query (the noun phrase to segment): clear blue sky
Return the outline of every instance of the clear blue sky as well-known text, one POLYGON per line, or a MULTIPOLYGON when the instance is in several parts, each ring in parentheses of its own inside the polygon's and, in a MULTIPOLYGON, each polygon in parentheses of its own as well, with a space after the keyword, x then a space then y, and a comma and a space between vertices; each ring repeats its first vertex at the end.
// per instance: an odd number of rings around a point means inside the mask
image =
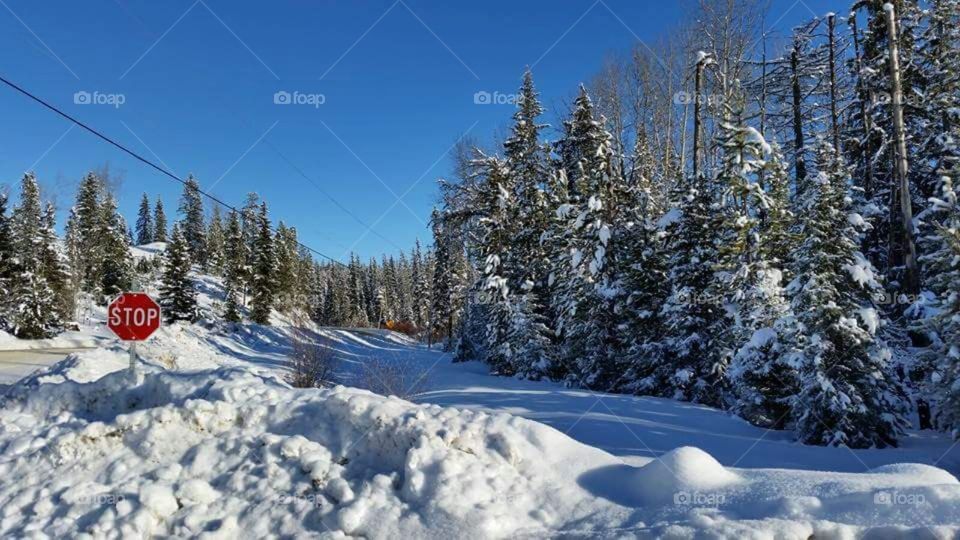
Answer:
MULTIPOLYGON (((476 91, 514 93, 525 65, 534 65, 534 77, 547 105, 565 98, 596 71, 605 53, 628 50, 638 38, 652 41, 684 16, 675 2, 626 0, 441 2, 424 0, 378 1, 281 0, 272 2, 107 0, 68 1, 0 0, 0 73, 183 176, 192 171, 204 187, 230 203, 240 204, 247 191, 258 191, 270 203, 272 216, 298 228, 303 242, 340 260, 351 248, 364 258, 411 247, 416 237, 429 244, 430 236, 426 223, 437 196, 435 181, 451 168, 445 152, 465 131, 484 140, 508 122, 510 105, 475 105, 476 91), (275 92, 324 95, 322 105, 275 105, 275 92), (372 234, 300 176, 298 168, 376 231, 372 234), (75 92, 98 92, 100 101, 122 93, 123 105, 74 103, 75 92)), ((72 201, 76 184, 85 172, 106 162, 126 175, 119 196, 123 213, 132 221, 141 192, 161 196, 171 213, 177 205, 180 186, 97 140, 4 86, 0 90, 0 183, 15 184, 28 167, 36 171, 46 196, 58 203, 61 224, 72 201)), ((849 2, 773 0, 770 16, 786 29, 815 13, 844 12, 849 2)))

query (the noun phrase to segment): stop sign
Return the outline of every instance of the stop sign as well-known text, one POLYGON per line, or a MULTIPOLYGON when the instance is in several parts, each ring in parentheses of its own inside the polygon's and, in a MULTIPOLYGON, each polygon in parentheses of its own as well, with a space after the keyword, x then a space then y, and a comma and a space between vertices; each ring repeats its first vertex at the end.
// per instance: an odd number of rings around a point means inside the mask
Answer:
POLYGON ((146 339, 158 329, 161 323, 161 308, 150 296, 144 293, 133 292, 120 294, 108 307, 107 316, 108 327, 123 341, 141 341, 146 339))

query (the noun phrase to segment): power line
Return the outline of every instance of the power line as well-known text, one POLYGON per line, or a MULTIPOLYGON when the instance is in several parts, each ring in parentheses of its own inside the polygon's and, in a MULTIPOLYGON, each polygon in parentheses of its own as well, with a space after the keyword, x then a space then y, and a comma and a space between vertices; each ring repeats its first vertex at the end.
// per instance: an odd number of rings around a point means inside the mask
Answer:
POLYGON ((404 249, 388 238, 378 232, 371 226, 366 223, 359 217, 342 204, 332 195, 324 189, 301 169, 290 160, 267 138, 262 141, 275 152, 278 156, 292 168, 303 178, 340 209, 351 217, 358 223, 376 236, 392 245, 400 251, 404 251, 404 249))
MULTIPOLYGON (((0 75, 0 81, 22 94, 26 96, 62 117, 129 155, 159 172, 183 185, 187 185, 186 181, 112 139, 33 94, 0 75)), ((209 193, 198 189, 199 193, 216 203, 235 212, 241 212, 241 210, 209 193)), ((297 244, 303 248, 330 261, 345 267, 343 263, 297 240, 297 244)), ((271 231, 276 232, 275 228, 271 227, 271 231)))

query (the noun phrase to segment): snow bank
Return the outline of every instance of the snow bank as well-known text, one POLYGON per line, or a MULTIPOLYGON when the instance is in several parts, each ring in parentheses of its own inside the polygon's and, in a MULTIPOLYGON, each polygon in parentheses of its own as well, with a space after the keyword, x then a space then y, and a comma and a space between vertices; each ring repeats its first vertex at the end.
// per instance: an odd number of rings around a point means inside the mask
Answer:
POLYGON ((558 472, 571 473, 591 464, 614 461, 612 457, 569 440, 549 427, 515 417, 424 406, 343 387, 327 390, 293 390, 276 379, 233 368, 181 375, 149 368, 142 385, 130 389, 124 372, 111 374, 93 383, 44 384, 37 380, 15 386, 0 413, 0 537, 20 537, 33 533, 68 537, 84 532, 99 536, 149 535, 251 537, 337 531, 372 538, 506 537, 519 533, 538 534, 596 514, 595 498, 558 472))
POLYGON ((77 359, 13 387, 0 411, 0 537, 92 535, 96 537, 160 536, 227 538, 341 534, 371 538, 489 538, 562 536, 717 537, 851 537, 877 527, 901 537, 953 537, 960 522, 960 484, 951 474, 934 467, 906 464, 881 467, 861 474, 785 470, 725 468, 703 450, 683 446, 635 468, 606 453, 576 442, 550 427, 518 417, 411 403, 350 388, 296 390, 273 376, 242 367, 183 373, 147 366, 142 385, 132 387, 123 371, 86 384, 66 380, 77 359))

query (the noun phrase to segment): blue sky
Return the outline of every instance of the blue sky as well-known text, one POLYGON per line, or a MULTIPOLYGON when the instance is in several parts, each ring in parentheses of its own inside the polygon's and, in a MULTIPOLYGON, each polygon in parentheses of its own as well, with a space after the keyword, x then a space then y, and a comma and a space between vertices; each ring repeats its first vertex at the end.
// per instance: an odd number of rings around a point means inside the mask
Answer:
MULTIPOLYGON (((570 96, 578 84, 594 74, 606 54, 628 50, 638 39, 653 41, 683 18, 684 9, 669 1, 489 1, 484 2, 283 0, 271 2, 91 0, 87 2, 0 0, 0 73, 182 176, 192 172, 204 187, 230 203, 240 204, 248 191, 260 192, 270 204, 272 216, 298 228, 303 242, 342 261, 351 249, 364 258, 411 247, 415 239, 431 241, 426 223, 437 197, 436 180, 451 168, 447 150, 464 133, 484 139, 508 123, 511 106, 473 103, 476 91, 514 93, 525 65, 533 65, 535 78, 547 106, 570 96), (288 92, 303 104, 274 104, 277 91, 288 92), (87 92, 98 104, 75 104, 76 92, 87 92), (336 206, 321 190, 336 198, 350 213, 336 206)), ((15 184, 27 168, 37 171, 45 196, 57 202, 62 222, 81 176, 104 162, 125 173, 119 195, 122 212, 132 220, 142 191, 161 196, 171 212, 178 204, 179 186, 3 86, 0 90, 0 183, 15 184)), ((846 8, 837 2, 773 0, 770 14, 785 29, 817 13, 846 8)))

